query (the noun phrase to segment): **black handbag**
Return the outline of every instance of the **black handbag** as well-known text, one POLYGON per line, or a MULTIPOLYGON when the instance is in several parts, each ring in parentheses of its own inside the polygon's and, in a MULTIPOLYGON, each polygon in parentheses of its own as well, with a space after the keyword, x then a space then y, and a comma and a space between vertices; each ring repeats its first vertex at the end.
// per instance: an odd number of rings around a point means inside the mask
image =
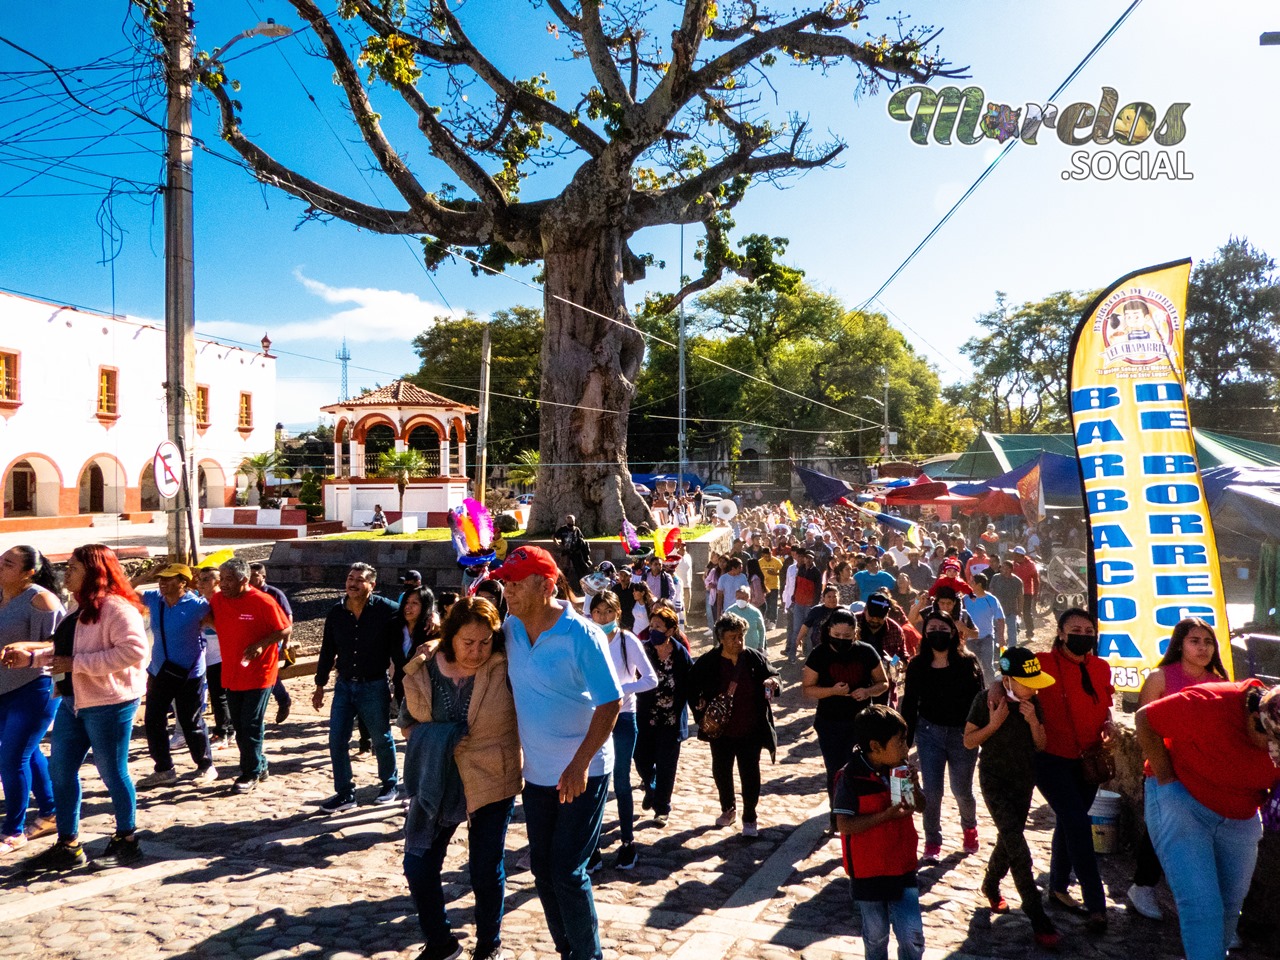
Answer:
POLYGON ((164 615, 165 609, 162 601, 159 617, 159 623, 162 651, 164 658, 159 668, 156 678, 170 684, 179 685, 185 683, 189 677, 192 667, 184 667, 168 658, 166 633, 164 621, 164 615))

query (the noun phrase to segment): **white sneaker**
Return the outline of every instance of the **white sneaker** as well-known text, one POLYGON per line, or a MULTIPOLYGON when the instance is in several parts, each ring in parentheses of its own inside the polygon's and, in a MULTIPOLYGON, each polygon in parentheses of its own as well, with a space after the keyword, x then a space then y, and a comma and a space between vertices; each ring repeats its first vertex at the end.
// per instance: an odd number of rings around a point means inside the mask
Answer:
POLYGON ((1154 887, 1134 884, 1128 888, 1127 897, 1134 910, 1143 917, 1153 920, 1163 920, 1163 915, 1156 898, 1154 887))
POLYGON ((156 771, 138 780, 135 786, 138 789, 147 789, 153 787, 172 784, 178 781, 178 777, 174 769, 170 769, 163 771, 156 771))
POLYGON ((218 772, 215 766, 209 766, 209 767, 197 770, 193 775, 193 779, 199 782, 203 782, 208 783, 216 781, 218 777, 218 772))
POLYGON ((753 838, 758 836, 758 830, 756 822, 752 821, 743 821, 741 830, 742 836, 746 837, 753 838))

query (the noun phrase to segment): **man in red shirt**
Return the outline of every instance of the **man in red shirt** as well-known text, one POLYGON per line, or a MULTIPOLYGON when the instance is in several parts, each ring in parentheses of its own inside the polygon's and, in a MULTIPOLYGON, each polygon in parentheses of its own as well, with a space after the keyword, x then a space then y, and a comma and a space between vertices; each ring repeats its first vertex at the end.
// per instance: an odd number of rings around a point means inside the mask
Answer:
POLYGON ((212 625, 217 629, 223 660, 222 683, 225 689, 240 755, 241 776, 234 781, 233 791, 246 794, 267 777, 267 765, 263 752, 266 707, 278 675, 278 645, 289 635, 289 622, 275 600, 249 583, 249 567, 245 561, 235 557, 219 567, 219 592, 210 599, 212 625))
POLYGON ((1025 626, 1026 637, 1029 641, 1034 635, 1036 598, 1040 591, 1041 584, 1039 571, 1035 562, 1020 545, 1013 549, 1013 573, 1022 580, 1024 594, 1023 598, 1022 621, 1025 626))

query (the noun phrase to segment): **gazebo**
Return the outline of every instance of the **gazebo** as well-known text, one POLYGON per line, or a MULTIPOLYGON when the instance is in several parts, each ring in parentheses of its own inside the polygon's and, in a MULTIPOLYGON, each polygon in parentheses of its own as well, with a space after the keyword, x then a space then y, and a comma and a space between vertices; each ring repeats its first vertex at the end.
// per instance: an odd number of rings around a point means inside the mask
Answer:
POLYGON ((412 520, 415 527, 444 526, 446 511, 462 502, 468 491, 466 455, 466 416, 477 413, 477 408, 449 399, 401 379, 351 400, 321 407, 322 412, 335 415, 333 479, 324 481, 325 519, 341 520, 354 529, 369 524, 375 505, 381 505, 391 524, 412 520), (383 451, 401 452, 411 448, 420 452, 428 465, 425 476, 411 478, 404 495, 403 514, 399 506, 399 495, 394 478, 368 476, 377 469, 372 456, 383 451))

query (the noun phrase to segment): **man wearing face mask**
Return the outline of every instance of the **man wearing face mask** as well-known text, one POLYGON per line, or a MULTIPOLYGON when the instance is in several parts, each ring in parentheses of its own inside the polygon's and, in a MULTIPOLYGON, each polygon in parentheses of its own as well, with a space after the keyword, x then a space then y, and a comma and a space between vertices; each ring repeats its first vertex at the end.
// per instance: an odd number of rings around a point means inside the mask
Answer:
POLYGON ((756 607, 750 603, 750 587, 743 585, 736 589, 735 600, 729 610, 743 618, 748 625, 744 635, 744 647, 765 653, 767 644, 765 622, 762 612, 756 607))
POLYGON ((863 611, 857 615, 860 639, 871 646, 881 655, 890 657, 902 655, 904 648, 904 637, 900 626, 888 617, 891 609, 891 601, 881 593, 872 595, 867 601, 863 611))

